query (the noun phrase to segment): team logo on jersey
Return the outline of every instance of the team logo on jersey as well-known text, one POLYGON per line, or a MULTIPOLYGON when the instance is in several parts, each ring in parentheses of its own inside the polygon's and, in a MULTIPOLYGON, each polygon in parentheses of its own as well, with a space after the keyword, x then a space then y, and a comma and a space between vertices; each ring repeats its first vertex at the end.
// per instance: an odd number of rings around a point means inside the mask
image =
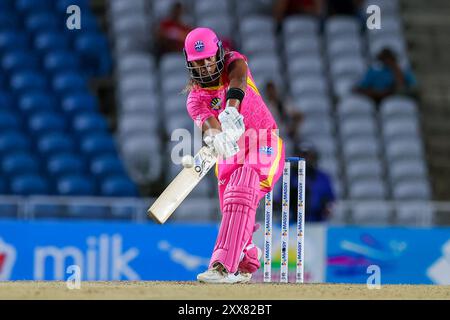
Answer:
POLYGON ((261 148, 260 146, 259 152, 270 156, 271 155, 273 154, 273 147, 269 146, 262 146, 261 148))
POLYGON ((200 52, 204 50, 204 44, 203 42, 199 40, 200 41, 196 41, 194 45, 194 49, 198 52, 200 52))
POLYGON ((211 100, 211 108, 214 110, 219 110, 221 106, 221 99, 217 97, 211 100))

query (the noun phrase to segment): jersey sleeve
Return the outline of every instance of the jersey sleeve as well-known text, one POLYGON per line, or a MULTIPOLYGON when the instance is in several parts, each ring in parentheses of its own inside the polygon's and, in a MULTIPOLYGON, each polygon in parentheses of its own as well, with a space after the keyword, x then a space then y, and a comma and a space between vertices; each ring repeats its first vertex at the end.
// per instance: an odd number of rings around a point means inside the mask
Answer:
POLYGON ((188 113, 196 125, 201 129, 205 121, 209 118, 214 116, 213 114, 207 106, 205 101, 203 101, 199 95, 194 92, 190 92, 187 101, 187 109, 188 113))
POLYGON ((225 69, 227 70, 230 64, 235 61, 241 59, 242 59, 246 62, 247 62, 247 58, 243 55, 240 53, 236 51, 231 51, 227 53, 225 59, 225 69))

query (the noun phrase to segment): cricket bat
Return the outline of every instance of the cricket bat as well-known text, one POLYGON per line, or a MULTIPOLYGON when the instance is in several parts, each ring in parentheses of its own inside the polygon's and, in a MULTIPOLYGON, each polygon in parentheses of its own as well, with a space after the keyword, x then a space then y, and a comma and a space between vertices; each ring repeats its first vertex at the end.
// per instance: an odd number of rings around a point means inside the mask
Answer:
POLYGON ((147 215, 162 224, 168 219, 181 203, 216 163, 218 155, 213 147, 203 146, 194 157, 193 166, 188 168, 186 167, 179 173, 156 200, 148 210, 147 215))

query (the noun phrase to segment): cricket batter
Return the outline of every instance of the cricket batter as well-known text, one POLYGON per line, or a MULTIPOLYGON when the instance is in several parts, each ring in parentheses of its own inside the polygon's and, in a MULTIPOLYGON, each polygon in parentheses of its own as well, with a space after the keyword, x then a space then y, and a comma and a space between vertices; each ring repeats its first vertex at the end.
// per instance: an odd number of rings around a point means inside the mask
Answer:
POLYGON ((196 28, 189 33, 185 39, 184 52, 187 66, 191 79, 188 85, 187 111, 194 121, 202 130, 205 143, 213 145, 219 155, 216 171, 222 220, 208 270, 198 275, 197 279, 202 282, 213 283, 240 283, 250 281, 252 275, 260 266, 261 250, 252 243, 252 236, 257 227, 255 223, 256 209, 261 198, 271 190, 282 174, 284 159, 284 145, 278 134, 277 125, 269 110, 265 104, 255 84, 248 66, 246 57, 235 51, 225 52, 221 42, 213 31, 207 28, 196 28))

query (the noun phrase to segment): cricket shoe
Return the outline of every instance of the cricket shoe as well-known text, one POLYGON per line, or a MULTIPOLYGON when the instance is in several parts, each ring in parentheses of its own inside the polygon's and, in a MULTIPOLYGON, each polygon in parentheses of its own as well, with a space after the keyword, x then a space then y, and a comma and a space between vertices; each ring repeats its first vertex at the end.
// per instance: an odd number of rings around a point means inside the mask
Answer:
POLYGON ((215 283, 219 284, 220 283, 225 284, 242 283, 246 283, 251 280, 252 274, 250 273, 245 273, 238 271, 234 273, 228 273, 224 267, 220 263, 216 263, 213 267, 204 272, 197 275, 197 281, 204 283, 215 283))

